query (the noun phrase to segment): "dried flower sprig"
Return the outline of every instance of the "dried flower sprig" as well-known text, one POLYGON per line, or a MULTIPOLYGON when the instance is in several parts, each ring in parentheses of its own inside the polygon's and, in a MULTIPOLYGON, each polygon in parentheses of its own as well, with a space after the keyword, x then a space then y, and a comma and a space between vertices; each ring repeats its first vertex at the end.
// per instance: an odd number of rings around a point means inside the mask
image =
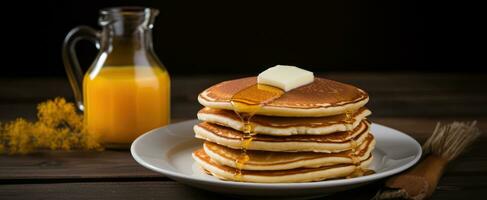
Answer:
POLYGON ((96 134, 88 132, 83 123, 83 116, 77 113, 73 103, 68 102, 63 98, 58 97, 52 100, 40 103, 37 107, 37 116, 38 120, 34 122, 30 122, 23 118, 19 118, 13 121, 4 123, 0 123, 0 154, 25 154, 37 149, 66 150, 78 149, 87 150, 98 150, 103 149, 96 134))

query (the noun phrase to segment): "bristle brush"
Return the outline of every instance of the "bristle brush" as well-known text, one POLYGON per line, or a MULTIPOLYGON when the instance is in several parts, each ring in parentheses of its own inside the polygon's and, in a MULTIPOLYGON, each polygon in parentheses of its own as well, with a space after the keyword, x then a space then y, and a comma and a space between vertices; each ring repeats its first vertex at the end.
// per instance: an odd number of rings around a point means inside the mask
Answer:
POLYGON ((475 139, 479 137, 481 133, 480 129, 476 127, 476 121, 464 123, 462 122, 455 122, 444 125, 438 123, 433 133, 422 146, 424 158, 418 164, 411 169, 398 175, 392 177, 385 181, 385 186, 376 195, 373 199, 381 200, 384 199, 412 199, 416 200, 425 199, 432 195, 440 179, 447 164, 458 157, 475 139))

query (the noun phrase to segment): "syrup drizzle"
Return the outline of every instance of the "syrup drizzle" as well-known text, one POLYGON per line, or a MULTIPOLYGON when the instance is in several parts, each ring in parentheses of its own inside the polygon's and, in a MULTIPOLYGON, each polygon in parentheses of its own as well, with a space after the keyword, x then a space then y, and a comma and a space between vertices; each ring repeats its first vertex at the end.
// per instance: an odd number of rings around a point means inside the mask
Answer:
POLYGON ((360 168, 360 160, 357 156, 356 152, 358 145, 356 141, 352 138, 350 142, 351 147, 351 151, 353 151, 348 155, 351 160, 352 160, 352 164, 356 166, 356 169, 360 168))
POLYGON ((374 174, 375 172, 374 170, 361 168, 362 167, 357 167, 355 171, 353 173, 346 177, 347 178, 351 178, 363 176, 368 175, 374 174))
POLYGON ((345 126, 346 126, 348 130, 352 130, 353 128, 353 124, 355 120, 353 118, 353 112, 349 110, 350 111, 346 111, 345 113, 346 117, 344 121, 345 122, 345 126))
POLYGON ((243 135, 241 143, 241 152, 239 157, 235 161, 236 171, 234 176, 236 180, 241 180, 242 174, 242 169, 247 161, 250 159, 249 155, 247 154, 247 150, 251 144, 253 138, 256 134, 254 130, 254 126, 251 122, 251 118, 265 105, 270 102, 278 98, 284 94, 284 91, 278 88, 266 85, 256 84, 242 90, 233 95, 231 99, 231 103, 235 112, 239 117, 243 125, 242 129, 243 135))
POLYGON ((356 153, 356 147, 356 143, 352 138, 351 143, 352 144, 355 144, 355 146, 351 150, 353 151, 348 155, 351 160, 352 160, 352 164, 355 165, 355 170, 349 175, 345 178, 349 178, 358 177, 364 175, 364 170, 368 170, 366 169, 364 169, 360 166, 361 162, 356 153))

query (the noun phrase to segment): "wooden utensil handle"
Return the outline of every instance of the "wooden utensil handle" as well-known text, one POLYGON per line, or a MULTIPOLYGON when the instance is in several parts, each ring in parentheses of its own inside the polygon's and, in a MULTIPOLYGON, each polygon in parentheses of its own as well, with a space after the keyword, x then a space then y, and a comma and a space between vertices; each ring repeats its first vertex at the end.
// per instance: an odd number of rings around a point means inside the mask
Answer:
POLYGON ((402 189, 408 194, 407 196, 411 199, 423 199, 431 196, 435 189, 448 161, 436 155, 430 155, 423 159, 420 163, 410 170, 403 173, 397 176, 392 177, 386 181, 386 186, 390 188, 395 188, 402 189))

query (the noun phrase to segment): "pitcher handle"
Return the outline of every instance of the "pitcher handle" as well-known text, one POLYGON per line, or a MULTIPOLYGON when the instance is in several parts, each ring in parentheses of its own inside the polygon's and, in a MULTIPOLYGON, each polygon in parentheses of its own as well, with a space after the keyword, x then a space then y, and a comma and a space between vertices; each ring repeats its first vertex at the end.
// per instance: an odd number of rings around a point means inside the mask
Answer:
POLYGON ((86 26, 79 26, 74 28, 69 32, 64 40, 63 44, 62 53, 63 61, 68 78, 73 91, 74 95, 78 108, 82 111, 84 111, 83 96, 82 85, 83 77, 83 73, 78 60, 76 53, 75 47, 78 41, 84 39, 94 42, 98 50, 100 46, 100 33, 94 29, 90 27, 86 26))

